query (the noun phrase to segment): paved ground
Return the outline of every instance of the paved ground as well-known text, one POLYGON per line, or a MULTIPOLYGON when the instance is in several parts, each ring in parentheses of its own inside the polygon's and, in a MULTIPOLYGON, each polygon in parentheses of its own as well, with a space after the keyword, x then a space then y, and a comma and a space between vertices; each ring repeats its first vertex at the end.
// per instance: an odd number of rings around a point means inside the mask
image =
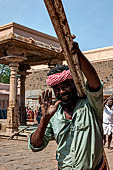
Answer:
POLYGON ((32 151, 28 150, 27 141, 17 140, 10 140, 0 139, 0 170, 38 170, 36 169, 43 170, 53 170, 57 169, 57 163, 55 159, 55 153, 56 145, 54 141, 51 141, 47 148, 43 151, 39 153, 33 153, 32 151))
MULTIPOLYGON (((57 163, 55 159, 55 154, 56 146, 55 141, 51 141, 46 149, 38 153, 33 153, 32 151, 28 150, 27 143, 27 138, 23 137, 19 137, 18 139, 8 140, 5 139, 7 138, 0 138, 0 170, 38 170, 36 169, 43 170, 57 170, 57 163)), ((105 153, 106 151, 108 161, 110 165, 110 170, 113 170, 113 150, 108 150, 106 146, 105 147, 105 153)), ((113 147, 113 142, 112 145, 113 147)))

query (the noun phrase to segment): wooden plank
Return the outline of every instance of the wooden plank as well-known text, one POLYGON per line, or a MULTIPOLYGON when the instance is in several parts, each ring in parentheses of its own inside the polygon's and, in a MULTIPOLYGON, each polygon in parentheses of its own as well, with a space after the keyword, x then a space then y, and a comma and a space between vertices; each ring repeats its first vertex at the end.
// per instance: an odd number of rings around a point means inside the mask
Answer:
POLYGON ((21 131, 22 132, 24 132, 24 129, 25 131, 28 127, 28 126, 22 129, 17 132, 16 132, 9 137, 8 140, 15 138, 13 137, 16 136, 20 136, 21 131))
POLYGON ((57 35, 63 52, 64 54, 65 59, 67 62, 70 70, 72 74, 73 79, 76 86, 78 92, 81 97, 85 95, 84 90, 85 89, 83 75, 81 71, 79 63, 77 54, 72 55, 71 52, 73 45, 73 40, 69 27, 65 13, 61 0, 44 0, 45 4, 52 22, 57 35))
MULTIPOLYGON (((78 92, 81 97, 85 95, 84 89, 85 89, 83 76, 80 68, 80 64, 79 63, 77 54, 73 55, 72 56, 71 51, 73 44, 73 40, 68 23, 65 12, 63 6, 62 1, 60 0, 44 0, 45 4, 52 22, 53 25, 56 33, 58 37, 60 44, 64 54, 65 60, 67 61, 68 65, 73 77, 74 82, 76 86, 78 92)), ((104 152, 104 156, 107 166, 108 170, 109 169, 109 165, 106 157, 105 150, 104 152)))

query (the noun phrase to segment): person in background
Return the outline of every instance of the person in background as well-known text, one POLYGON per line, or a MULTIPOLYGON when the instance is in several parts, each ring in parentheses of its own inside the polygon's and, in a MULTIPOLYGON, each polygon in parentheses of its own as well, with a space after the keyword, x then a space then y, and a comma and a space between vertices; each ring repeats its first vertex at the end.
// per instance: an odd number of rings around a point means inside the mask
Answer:
POLYGON ((58 169, 61 170, 106 170, 106 165, 103 156, 103 130, 102 126, 103 116, 103 88, 100 82, 100 80, 95 69, 79 49, 78 44, 74 42, 72 50, 73 54, 77 52, 80 64, 81 69, 85 76, 87 80, 86 85, 86 96, 81 98, 78 94, 71 74, 68 66, 62 65, 58 65, 54 68, 48 73, 47 82, 46 80, 48 86, 52 87, 56 98, 56 102, 52 105, 52 91, 47 90, 43 91, 41 96, 39 98, 39 104, 40 102, 42 116, 38 127, 35 132, 32 133, 29 139, 28 144, 30 149, 35 152, 38 152, 44 149, 52 138, 54 135, 57 145, 56 158, 58 162, 58 169))
POLYGON ((105 103, 103 115, 103 124, 104 138, 104 146, 106 142, 106 135, 108 135, 108 149, 113 149, 109 146, 111 145, 113 130, 113 96, 112 96, 108 98, 105 103))
POLYGON ((35 111, 34 112, 34 123, 37 124, 38 123, 37 119, 38 111, 39 107, 37 106, 35 111))
POLYGON ((41 111, 41 107, 39 107, 37 114, 36 120, 38 121, 38 124, 40 124, 40 120, 42 115, 41 111))
POLYGON ((34 112, 29 106, 29 109, 27 111, 27 121, 29 122, 33 122, 34 120, 34 112))

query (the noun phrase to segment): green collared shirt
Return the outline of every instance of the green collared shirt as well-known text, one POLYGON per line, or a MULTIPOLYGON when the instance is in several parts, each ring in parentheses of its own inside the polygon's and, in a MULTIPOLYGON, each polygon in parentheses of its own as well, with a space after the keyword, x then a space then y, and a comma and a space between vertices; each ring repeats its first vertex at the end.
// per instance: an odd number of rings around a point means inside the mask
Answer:
POLYGON ((54 136, 57 143, 57 145, 56 158, 58 162, 58 166, 60 170, 91 170, 95 168, 99 163, 102 157, 103 151, 102 129, 103 111, 103 89, 101 86, 101 89, 97 92, 90 92, 87 88, 87 93, 86 91, 87 97, 84 99, 79 99, 77 102, 73 113, 72 120, 66 120, 65 117, 64 113, 60 104, 57 111, 51 119, 46 129, 43 145, 39 148, 34 148, 30 143, 30 137, 29 140, 29 148, 30 148, 35 152, 43 150, 47 145, 48 143, 52 138, 54 136))

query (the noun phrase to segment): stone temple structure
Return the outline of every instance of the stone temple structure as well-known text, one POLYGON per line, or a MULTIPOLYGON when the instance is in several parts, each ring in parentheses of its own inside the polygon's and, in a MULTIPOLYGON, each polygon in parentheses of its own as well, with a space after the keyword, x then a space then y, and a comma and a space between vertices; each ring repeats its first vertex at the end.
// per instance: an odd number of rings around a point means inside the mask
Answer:
MULTIPOLYGON (((26 123, 25 97, 25 90, 29 96, 29 91, 35 92, 33 93, 37 95, 39 94, 39 89, 44 89, 47 87, 45 83, 46 78, 46 74, 49 69, 48 67, 54 64, 58 64, 65 63, 63 54, 61 53, 59 41, 54 37, 31 29, 18 24, 12 22, 6 25, 0 26, 0 64, 5 64, 9 66, 11 72, 10 81, 9 104, 7 115, 7 129, 6 127, 7 132, 13 132, 17 130, 19 125, 25 125, 26 123), (19 103, 17 100, 17 78, 19 78, 20 86, 20 94, 19 103), (47 65, 44 69, 35 70, 31 72, 31 68, 36 66, 40 68, 41 65, 47 65)), ((90 61, 94 66, 98 73, 100 78, 104 85, 104 94, 111 94, 113 91, 113 46, 109 47, 106 47, 98 49, 86 51, 83 52, 90 61)))
POLYGON ((45 34, 25 27, 18 24, 12 22, 6 25, 0 26, 0 64, 4 64, 9 65, 10 71, 11 71, 10 82, 10 90, 9 101, 9 105, 7 113, 7 132, 13 132, 18 129, 19 124, 22 125, 26 124, 25 100, 25 83, 26 75, 30 73, 28 71, 32 66, 44 64, 48 64, 50 65, 55 63, 61 63, 63 59, 63 57, 61 53, 60 52, 60 46, 58 40, 54 37, 45 34), (17 102, 17 79, 18 75, 20 79, 20 100, 21 101, 17 102))
MULTIPOLYGON (((106 47, 92 50, 84 51, 83 50, 84 55, 88 58, 95 68, 98 73, 98 74, 100 78, 103 83, 104 87, 104 96, 105 98, 112 94, 113 92, 113 46, 109 47, 106 47)), ((46 83, 47 73, 49 69, 47 66, 40 68, 40 66, 35 66, 37 67, 32 67, 32 74, 27 75, 26 80, 25 88, 26 90, 26 99, 29 97, 33 97, 34 98, 39 95, 41 90, 43 90, 48 87, 47 86, 46 83)), ((29 100, 26 100, 26 105, 31 102, 32 106, 34 101, 34 105, 35 103, 37 101, 28 99, 29 100)), ((64 60, 63 63, 66 63, 64 60)), ((37 103, 38 105, 38 100, 37 103)))

